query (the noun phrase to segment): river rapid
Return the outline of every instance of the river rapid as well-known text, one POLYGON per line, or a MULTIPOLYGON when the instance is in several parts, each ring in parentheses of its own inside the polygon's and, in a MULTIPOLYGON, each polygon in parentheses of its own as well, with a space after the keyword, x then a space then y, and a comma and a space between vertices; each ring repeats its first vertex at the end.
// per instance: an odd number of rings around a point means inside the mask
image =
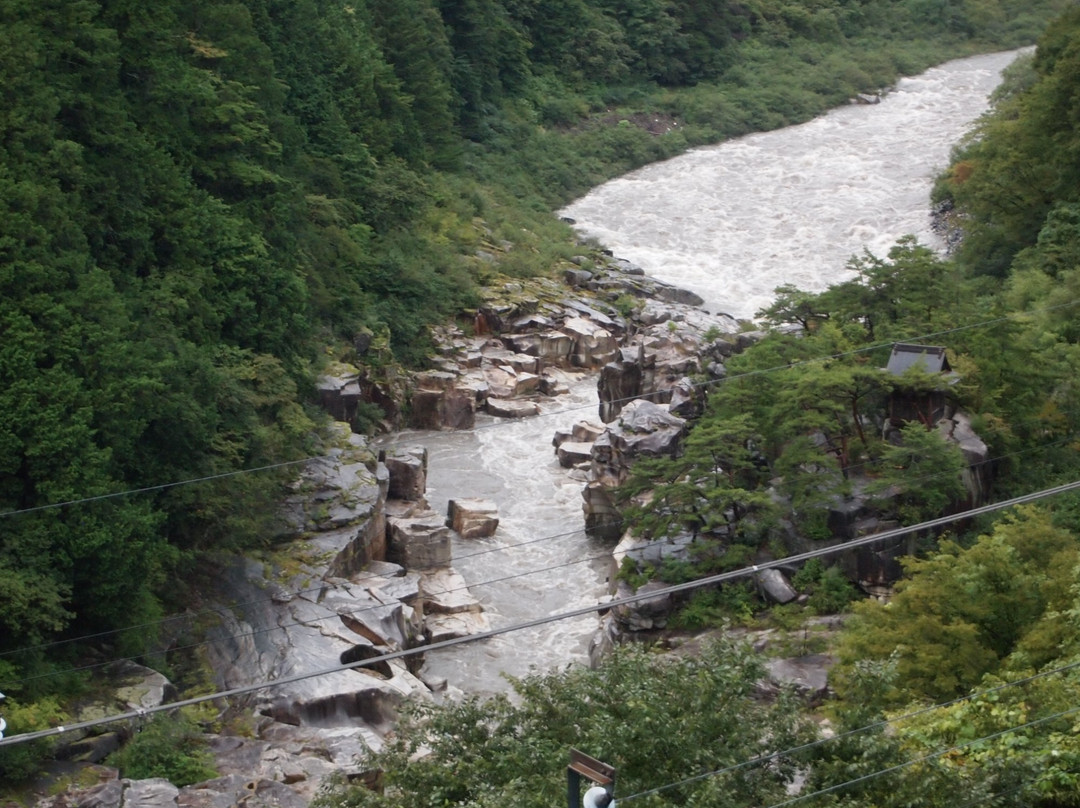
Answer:
POLYGON ((774 288, 787 282, 807 291, 818 291, 852 276, 845 266, 850 257, 866 250, 883 257, 900 236, 914 233, 922 243, 939 249, 943 246, 931 229, 929 194, 934 176, 947 166, 950 151, 988 106, 988 96, 1000 81, 1000 73, 1019 53, 1011 51, 953 61, 901 82, 877 104, 843 106, 805 124, 753 135, 694 150, 666 162, 654 164, 604 184, 560 212, 576 221, 579 231, 643 267, 649 275, 698 293, 708 310, 748 319, 772 301, 774 288))
MULTIPOLYGON (((693 291, 705 299, 707 309, 746 318, 771 301, 772 289, 785 282, 813 291, 850 276, 846 261, 866 249, 883 256, 899 236, 913 232, 925 243, 940 247, 930 228, 929 191, 934 175, 946 166, 950 149, 986 109, 987 99, 1015 52, 958 60, 902 81, 877 105, 843 107, 805 124, 698 149, 602 185, 560 213, 575 219, 580 230, 658 278, 693 291)), ((425 446, 429 453, 428 500, 442 514, 450 497, 484 497, 497 503, 502 521, 494 539, 455 542, 453 564, 485 607, 493 629, 596 603, 607 593, 609 547, 584 535, 580 481, 558 466, 551 442, 554 433, 582 419, 597 420, 595 378, 582 378, 569 395, 548 403, 540 416, 516 422, 480 418, 476 429, 468 432, 400 433, 394 443, 425 446)), ((591 615, 429 654, 424 671, 470 693, 489 694, 509 688, 503 674, 518 676, 587 662, 587 647, 598 621, 591 615)))

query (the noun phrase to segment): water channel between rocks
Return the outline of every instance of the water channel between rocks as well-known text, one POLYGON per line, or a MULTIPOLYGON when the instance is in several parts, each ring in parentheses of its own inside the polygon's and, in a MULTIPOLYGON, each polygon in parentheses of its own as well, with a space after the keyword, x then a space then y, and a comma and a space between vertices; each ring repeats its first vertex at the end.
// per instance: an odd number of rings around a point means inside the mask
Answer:
MULTIPOLYGON (((772 289, 784 282, 814 291, 847 277, 846 260, 866 249, 883 256, 898 237, 910 232, 934 247, 940 246, 930 228, 929 192, 934 175, 946 165, 950 149, 986 109, 988 97, 1016 51, 961 59, 904 80, 877 105, 843 107, 805 124, 702 148, 605 184, 561 212, 575 219, 580 230, 660 279, 699 293, 709 309, 747 318, 771 300, 772 289)), ((494 629, 597 603, 607 593, 609 547, 584 535, 580 480, 558 466, 550 439, 580 419, 597 420, 595 377, 577 382, 570 395, 547 402, 540 416, 513 422, 482 418, 473 432, 398 433, 392 443, 425 446, 429 453, 428 498, 435 512, 445 513, 449 498, 482 497, 497 503, 502 521, 494 539, 456 541, 453 564, 482 602, 494 629)), ((593 615, 430 653, 424 670, 471 694, 506 691, 505 673, 518 676, 587 661, 587 646, 598 623, 593 615)))
MULTIPOLYGON (((454 539, 452 566, 463 575, 472 592, 481 602, 494 629, 595 604, 607 593, 611 546, 585 536, 582 503, 583 480, 559 466, 552 443, 554 433, 584 419, 598 423, 596 380, 591 374, 572 385, 570 394, 542 402, 540 416, 510 421, 479 414, 476 429, 465 432, 404 432, 394 435, 395 446, 425 446, 429 452, 427 497, 432 509, 445 515, 448 499, 478 497, 496 502, 501 523, 493 539, 454 539)), ((524 677, 533 667, 542 672, 571 663, 587 664, 588 644, 599 622, 594 615, 553 623, 427 654, 424 673, 446 678, 451 685, 470 693, 505 692, 509 686, 502 674, 524 677)))

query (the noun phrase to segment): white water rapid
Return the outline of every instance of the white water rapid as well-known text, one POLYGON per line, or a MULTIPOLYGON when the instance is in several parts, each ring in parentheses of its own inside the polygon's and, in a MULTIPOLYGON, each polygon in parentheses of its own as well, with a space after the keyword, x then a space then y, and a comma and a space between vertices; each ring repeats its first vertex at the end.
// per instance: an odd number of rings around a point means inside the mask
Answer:
MULTIPOLYGON (((898 236, 911 232, 931 244, 928 194, 933 175, 946 164, 950 148, 986 108, 987 98, 1015 52, 958 60, 901 82, 879 105, 842 107, 809 123, 700 149, 605 184, 562 211, 577 220, 580 229, 655 276, 699 293, 709 309, 747 318, 771 300, 772 289, 785 282, 814 291, 847 276, 845 261, 865 248, 883 256, 898 236)), ((484 605, 495 628, 596 603, 606 592, 606 547, 584 536, 580 482, 559 467, 550 442, 554 432, 584 418, 596 420, 595 379, 578 382, 571 396, 547 403, 543 415, 517 422, 482 418, 473 432, 401 433, 394 443, 426 446, 429 451, 428 501, 443 514, 449 497, 483 497, 497 502, 502 522, 494 539, 457 542, 452 562, 484 605)), ((429 654, 425 670, 470 693, 489 693, 508 689, 500 673, 518 675, 583 662, 597 620, 588 616, 429 654)))
POLYGON ((946 167, 951 148, 987 108, 988 97, 1017 51, 959 59, 902 81, 876 105, 845 106, 804 124, 697 149, 667 161, 648 166, 596 188, 560 212, 576 221, 579 231, 598 240, 617 255, 640 265, 648 274, 701 295, 708 310, 747 319, 772 301, 774 288, 786 282, 812 292, 852 276, 845 266, 848 259, 866 249, 883 258, 899 236, 914 233, 922 243, 940 249, 940 242, 930 229, 929 193, 934 176, 946 167))

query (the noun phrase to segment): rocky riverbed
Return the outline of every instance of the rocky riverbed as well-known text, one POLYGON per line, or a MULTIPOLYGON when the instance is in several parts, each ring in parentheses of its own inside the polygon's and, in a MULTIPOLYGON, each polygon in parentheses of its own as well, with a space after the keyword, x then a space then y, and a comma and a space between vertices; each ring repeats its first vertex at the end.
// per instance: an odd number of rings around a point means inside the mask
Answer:
MULTIPOLYGON (((433 510, 427 499, 428 450, 398 440, 383 448, 355 431, 365 407, 394 394, 395 387, 366 376, 360 367, 341 364, 319 382, 323 404, 337 421, 323 433, 321 457, 306 464, 283 508, 281 533, 265 558, 225 558, 212 573, 216 620, 208 632, 207 661, 220 690, 274 682, 238 703, 219 705, 223 713, 247 715, 242 731, 222 731, 207 735, 221 777, 178 790, 164 781, 121 781, 115 771, 97 765, 122 737, 85 736, 63 753, 88 765, 101 784, 53 799, 50 805, 115 806, 307 805, 331 774, 359 780, 372 776, 364 764, 369 751, 379 749, 403 700, 454 699, 462 695, 447 677, 424 672, 423 652, 435 643, 483 634, 491 626, 486 612, 454 565, 453 549, 465 537, 490 538, 501 523, 497 506, 488 500, 450 494, 445 509, 433 510)), ((598 408, 552 436, 553 452, 566 473, 581 482, 585 530, 610 542, 610 582, 623 559, 647 561, 688 549, 677 539, 657 547, 624 535, 610 495, 637 458, 675 453, 689 421, 701 412, 704 387, 725 377, 725 361, 764 336, 723 315, 708 315, 692 296, 646 276, 636 266, 596 253, 576 259, 563 281, 507 281, 474 313, 469 328, 445 327, 438 335, 440 348, 432 369, 393 381, 397 391, 412 391, 405 405, 383 408, 387 422, 430 430, 472 430, 478 418, 527 419, 567 394, 573 380, 590 373, 597 380, 598 408)), ((612 610, 596 623, 589 658, 596 665, 626 633, 649 634, 663 628, 676 603, 660 591, 656 597, 612 610)), ((814 698, 824 693, 827 659, 810 648, 785 648, 763 635, 755 643, 771 656, 769 687, 792 683, 814 698)), ((773 569, 757 582, 773 599, 783 603, 796 597, 781 573, 773 569)), ((852 521, 861 513, 856 502, 843 505, 852 521)), ((608 594, 631 594, 621 580, 608 594)), ((165 698, 167 682, 155 691, 165 698)))
MULTIPOLYGON (((423 449, 406 447, 380 452, 352 428, 365 404, 386 402, 408 390, 407 406, 384 406, 386 423, 429 429, 471 429, 479 412, 506 419, 531 417, 543 402, 564 396, 572 379, 583 373, 598 373, 601 409, 568 434, 554 437, 561 465, 593 477, 591 455, 606 433, 603 421, 615 419, 633 398, 689 415, 698 404, 691 376, 722 377, 724 356, 737 349, 739 324, 725 316, 711 317, 696 307, 694 296, 647 277, 635 266, 595 252, 567 266, 563 280, 509 281, 492 289, 467 328, 447 327, 438 334, 440 349, 430 370, 388 383, 367 377, 359 366, 338 365, 320 381, 321 401, 337 422, 324 436, 323 456, 305 466, 282 513, 282 532, 267 557, 225 559, 212 573, 219 593, 215 624, 209 631, 208 663, 221 690, 284 679, 289 682, 258 691, 243 705, 251 716, 242 734, 217 733, 208 736, 221 778, 180 789, 158 781, 122 781, 100 761, 116 743, 94 743, 90 735, 60 753, 91 768, 101 784, 53 799, 51 804, 88 806, 252 804, 306 805, 331 773, 362 779, 366 751, 379 748, 402 700, 455 698, 459 694, 443 679, 422 677, 420 652, 432 643, 482 632, 489 626, 483 610, 454 569, 450 550, 454 535, 489 536, 499 523, 491 502, 452 499, 447 513, 432 512, 426 500, 427 456, 423 449), (401 650, 417 655, 302 677, 401 650), (590 450, 588 461, 568 445, 568 438, 590 450)), ((586 517, 595 525, 608 517, 600 497, 585 496, 586 517)), ((633 454, 623 441, 618 452, 633 454)))

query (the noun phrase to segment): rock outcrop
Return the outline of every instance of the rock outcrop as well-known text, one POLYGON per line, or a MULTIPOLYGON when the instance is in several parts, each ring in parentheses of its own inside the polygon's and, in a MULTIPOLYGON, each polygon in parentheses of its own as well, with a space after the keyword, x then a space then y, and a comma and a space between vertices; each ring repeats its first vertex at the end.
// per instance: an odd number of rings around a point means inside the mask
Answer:
POLYGON ((633 461, 640 457, 674 456, 687 424, 685 420, 670 413, 668 407, 643 399, 635 399, 621 409, 620 414, 592 444, 588 480, 583 493, 586 528, 593 535, 615 538, 621 533, 621 520, 611 495, 612 489, 626 481, 633 461))
MULTIPOLYGON (((624 401, 643 396, 666 404, 680 384, 684 395, 694 388, 686 381, 689 373, 723 374, 722 357, 701 364, 697 357, 705 336, 730 335, 739 330, 739 324, 725 315, 710 316, 696 307, 701 303, 695 295, 646 276, 638 266, 598 254, 573 259, 580 266, 590 264, 590 269, 566 269, 566 285, 549 279, 511 280, 489 286, 467 329, 448 325, 433 332, 439 351, 430 370, 374 383, 356 366, 338 362, 319 381, 319 397, 328 413, 361 429, 370 426, 373 403, 383 415, 382 423, 396 424, 401 415, 401 404, 387 401, 389 392, 408 393, 408 425, 420 429, 471 429, 479 411, 505 418, 527 417, 538 412, 533 400, 567 391, 556 371, 601 371, 602 418, 611 421, 624 401)), ((694 406, 680 399, 681 414, 690 414, 694 406)))
POLYGON ((478 538, 486 538, 492 536, 498 527, 499 521, 498 510, 495 504, 488 500, 472 498, 449 499, 448 506, 447 525, 463 538, 467 539, 478 538))

